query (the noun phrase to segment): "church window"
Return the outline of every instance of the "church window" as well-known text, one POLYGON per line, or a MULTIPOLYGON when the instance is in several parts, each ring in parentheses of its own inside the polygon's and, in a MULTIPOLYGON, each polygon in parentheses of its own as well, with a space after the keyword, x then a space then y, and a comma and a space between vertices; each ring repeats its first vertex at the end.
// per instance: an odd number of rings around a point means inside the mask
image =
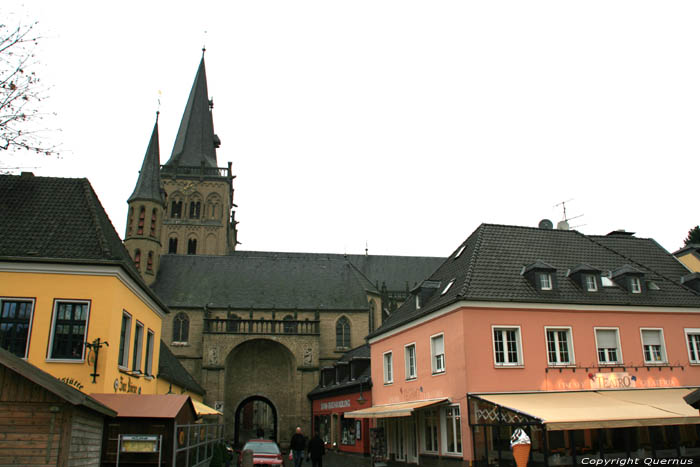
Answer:
POLYGON ((157 212, 155 208, 152 211, 151 223, 150 230, 150 236, 155 238, 156 236, 156 230, 157 212))
POLYGON ((193 238, 192 238, 188 240, 188 245, 187 254, 191 255, 195 255, 196 254, 197 244, 197 240, 193 238))
POLYGON ((176 254, 177 252, 178 239, 175 237, 171 237, 169 240, 169 246, 168 253, 171 254, 176 254))
POLYGON ((336 326, 336 348, 350 348, 350 323, 348 319, 343 316, 337 321, 336 326))
POLYGON ((285 321, 283 326, 284 332, 285 333, 296 333, 297 331, 297 324, 292 315, 288 315, 283 318, 284 322, 285 321))
POLYGON ((200 218, 201 206, 201 202, 199 201, 194 201, 190 202, 190 212, 189 217, 195 219, 196 219, 200 218))
POLYGON ((374 300, 370 300, 369 305, 369 332, 373 332, 374 330, 375 322, 375 314, 376 304, 374 300))
POLYGON ((131 234, 133 230, 133 215, 134 211, 133 207, 130 207, 129 210, 128 220, 127 231, 127 236, 131 235, 131 234))
POLYGON ((143 235, 145 218, 145 207, 142 206, 140 209, 139 218, 138 224, 137 235, 143 235))
POLYGON ((147 271, 152 272, 153 270, 153 251, 149 251, 147 261, 147 271))
POLYGON ((189 324, 189 319, 187 314, 181 312, 174 318, 173 329, 173 342, 179 342, 184 343, 188 342, 189 324))
POLYGON ((141 253, 140 250, 136 249, 134 253, 134 263, 136 267, 137 270, 140 270, 141 253))
POLYGON ((171 217, 174 218, 181 218, 182 216, 182 201, 178 201, 174 200, 171 205, 171 217))

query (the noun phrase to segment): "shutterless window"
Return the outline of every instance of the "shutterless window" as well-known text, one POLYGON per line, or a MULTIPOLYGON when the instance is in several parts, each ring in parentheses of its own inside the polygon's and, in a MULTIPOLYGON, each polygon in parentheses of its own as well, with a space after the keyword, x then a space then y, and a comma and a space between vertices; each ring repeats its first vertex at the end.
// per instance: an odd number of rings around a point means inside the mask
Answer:
POLYGON ((388 384, 393 382, 393 369, 392 354, 393 353, 389 352, 384 354, 383 358, 384 368, 384 384, 388 384))
POLYGON ((517 365, 521 364, 519 345, 519 328, 493 328, 493 337, 495 361, 495 365, 517 365))
POLYGON ((444 335, 440 335, 431 337, 431 350, 432 370, 433 374, 439 373, 443 373, 445 370, 445 362, 444 339, 444 335))
POLYGON ((147 333, 146 346, 146 359, 145 374, 149 376, 153 376, 152 369, 153 360, 154 342, 154 332, 149 329, 147 333))
POLYGON ((642 330, 642 341, 645 363, 662 363, 666 361, 662 334, 662 330, 642 330))
POLYGON ((143 325, 137 321, 135 327, 134 344, 132 366, 133 371, 141 372, 142 353, 143 329, 143 325))
POLYGON ((597 291, 597 285, 596 276, 592 274, 585 275, 586 290, 592 292, 597 291))
POLYGON ((634 293, 641 293, 641 283, 639 278, 637 277, 633 277, 631 278, 630 279, 630 284, 631 292, 634 293))
POLYGON ((424 448, 425 452, 435 453, 438 451, 439 433, 439 426, 440 418, 438 409, 430 409, 425 411, 423 416, 424 448))
POLYGON ((685 329, 688 347, 689 355, 689 359, 691 363, 700 363, 700 329, 685 329))
POLYGON ((454 283, 456 279, 452 279, 445 287, 441 293, 441 295, 445 295, 450 289, 454 283))
POLYGON ((131 315, 126 312, 123 312, 120 335, 120 340, 118 366, 126 368, 128 363, 129 345, 130 341, 131 319, 131 315))
POLYGON ((618 329, 596 329, 595 332, 596 336, 598 359, 600 364, 606 364, 621 363, 621 355, 619 349, 618 329))
POLYGON ((416 366, 416 348, 414 343, 405 347, 405 357, 406 375, 406 379, 415 379, 417 375, 416 366))
POLYGON ((84 356, 84 344, 86 337, 89 310, 89 306, 88 302, 79 302, 57 301, 55 305, 53 329, 52 332, 52 342, 50 356, 51 359, 61 359, 82 360, 84 356))
POLYGON ((461 431, 461 422, 460 407, 456 405, 443 408, 444 434, 444 443, 443 447, 446 453, 451 454, 462 454, 461 431))
POLYGON ((546 329, 548 363, 551 365, 571 364, 573 360, 571 349, 571 335, 569 329, 546 329))
POLYGON ((540 281, 540 286, 541 290, 552 290, 552 281, 551 274, 549 273, 543 273, 539 275, 540 281))
POLYGON ((34 301, 30 300, 0 299, 0 347, 22 358, 27 356, 34 301))

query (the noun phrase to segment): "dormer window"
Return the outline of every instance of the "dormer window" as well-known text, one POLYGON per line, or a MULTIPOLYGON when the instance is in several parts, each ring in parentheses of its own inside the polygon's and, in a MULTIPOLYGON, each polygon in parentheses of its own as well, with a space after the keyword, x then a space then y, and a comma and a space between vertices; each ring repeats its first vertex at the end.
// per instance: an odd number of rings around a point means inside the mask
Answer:
POLYGON ((531 285, 534 288, 540 291, 550 291, 555 290, 557 285, 556 280, 556 269, 550 265, 540 260, 523 267, 521 274, 531 285))
POLYGON ((578 287, 587 292, 594 292, 598 291, 598 283, 602 274, 599 269, 587 264, 580 264, 568 271, 567 275, 578 287))
POLYGON ((552 281, 551 274, 549 273, 542 273, 539 275, 540 285, 540 289, 543 290, 552 290, 552 281))
POLYGON ((644 290, 642 281, 644 276, 643 272, 628 264, 621 267, 611 273, 611 278, 618 285, 625 289, 628 293, 637 294, 642 294, 644 290))
POLYGON ((614 283, 613 282, 609 277, 605 276, 601 276, 601 283, 603 287, 614 287, 614 283))
POLYGON ((631 277, 630 280, 630 289, 631 293, 633 293, 638 294, 642 292, 640 279, 637 277, 631 277))
POLYGON ((586 290, 590 292, 594 292, 598 290, 596 278, 596 276, 592 274, 586 274, 585 276, 585 280, 586 290))

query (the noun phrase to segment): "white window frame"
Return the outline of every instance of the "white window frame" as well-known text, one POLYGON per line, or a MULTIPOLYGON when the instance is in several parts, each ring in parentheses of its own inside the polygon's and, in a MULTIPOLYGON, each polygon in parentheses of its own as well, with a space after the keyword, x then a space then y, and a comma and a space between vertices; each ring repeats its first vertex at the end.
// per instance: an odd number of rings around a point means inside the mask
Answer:
POLYGON ((444 332, 430 336, 431 365, 432 375, 438 375, 446 373, 446 358, 445 341, 444 332), (441 361, 442 365, 441 369, 438 365, 438 359, 439 355, 435 353, 435 348, 434 343, 438 338, 442 338, 442 344, 443 350, 441 361))
POLYGON ((145 329, 144 324, 137 320, 136 319, 134 331, 135 330, 134 350, 135 352, 134 356, 135 364, 132 360, 132 372, 142 373, 143 351, 144 333, 145 329), (142 329, 141 330, 140 335, 138 332, 138 328, 142 329))
MULTIPOLYGON (((524 357, 523 352, 521 327, 518 325, 491 325, 491 336, 494 367, 501 368, 516 367, 520 367, 524 366, 524 357), (496 348, 495 331, 516 331, 517 359, 517 362, 506 361, 501 363, 497 362, 496 353, 496 348)), ((504 339, 504 357, 508 359, 507 341, 504 339)))
POLYGON ((437 454, 440 448, 441 434, 440 407, 431 407, 420 412, 420 427, 419 431, 420 435, 420 452, 422 453, 437 454), (430 448, 435 447, 434 451, 427 446, 428 439, 425 434, 426 429, 428 426, 428 420, 431 421, 430 429, 431 429, 432 442, 433 442, 430 448))
POLYGON ((28 351, 30 346, 30 341, 32 333, 33 319, 36 303, 35 298, 13 297, 0 297, 0 313, 2 313, 3 306, 3 302, 31 302, 31 309, 28 326, 26 343, 25 348, 24 356, 19 358, 27 359, 28 355, 28 351))
POLYGON ((642 345, 642 352, 645 365, 659 365, 668 363, 668 358, 666 349, 664 333, 662 328, 640 328, 640 341, 642 345), (651 361, 646 359, 645 345, 643 337, 644 334, 643 331, 659 331, 660 340, 661 360, 658 361, 654 360, 651 361))
POLYGON ((584 281, 586 289, 586 291, 591 292, 597 292, 598 290, 596 275, 594 274, 585 274, 584 277, 584 281))
POLYGON ((72 359, 62 358, 54 358, 51 356, 53 351, 56 326, 56 321, 58 318, 58 308, 60 303, 74 303, 87 304, 87 315, 85 321, 85 330, 83 338, 83 342, 87 342, 89 323, 91 308, 91 301, 82 299, 54 299, 50 333, 49 346, 47 350, 47 356, 46 361, 54 362, 75 363, 84 363, 86 355, 86 347, 84 344, 81 358, 72 359))
POLYGON ((630 289, 631 293, 635 294, 639 294, 642 292, 641 285, 641 281, 639 277, 630 277, 630 289))
MULTIPOLYGON (((441 441, 441 448, 443 456, 462 456, 464 449, 462 437, 463 435, 462 422, 462 412, 459 404, 451 404, 440 408, 441 441), (458 421, 453 419, 453 427, 459 426, 459 443, 463 448, 459 451, 448 451, 447 428, 447 416, 446 412, 448 408, 456 409, 460 412, 458 421)), ((455 443, 455 448, 457 445, 457 436, 453 440, 455 443)), ((453 429, 453 432, 456 436, 456 429, 453 429)))
POLYGON ((540 290, 542 290, 549 291, 553 289, 552 274, 548 272, 542 272, 544 273, 539 273, 539 278, 540 290))
POLYGON ((594 327, 594 334, 596 349, 596 353, 599 365, 603 366, 608 365, 622 365, 624 361, 622 351, 619 328, 615 327, 594 327), (603 331, 615 331, 616 339, 616 349, 618 357, 615 362, 607 361, 604 362, 600 360, 598 338, 598 330, 603 331))
POLYGON ((441 296, 446 294, 450 289, 453 285, 456 279, 454 277, 445 287, 441 293, 441 296))
POLYGON ((146 376, 153 376, 153 360, 155 341, 155 332, 148 328, 146 336, 146 344, 148 350, 146 356, 146 362, 144 370, 146 376))
POLYGON ((132 324, 133 319, 131 314, 125 310, 123 310, 122 319, 120 322, 120 346, 119 350, 121 355, 118 355, 118 367, 127 370, 129 363, 130 336, 132 324), (123 349, 121 346, 121 329, 125 317, 128 323, 125 334, 123 349), (119 363, 120 358, 123 364, 119 363))
POLYGON ((405 380, 415 380, 417 377, 417 359, 416 346, 415 342, 404 345, 405 371, 405 380), (413 350, 412 360, 413 358, 413 367, 411 372, 410 352, 409 348, 413 350))
MULTIPOLYGON (((545 334, 545 350, 547 357, 548 366, 571 366, 575 365, 575 359, 572 326, 544 326, 545 334), (565 331, 567 336, 567 351, 569 355, 569 362, 550 361, 548 332, 552 331, 555 332, 560 331, 565 331)), ((560 357, 560 343, 557 336, 555 343, 556 345, 556 353, 557 361, 560 357)))
POLYGON ((688 353, 689 363, 692 365, 700 365, 700 328, 685 328, 684 333, 686 337, 686 346, 688 353), (691 342, 690 336, 698 336, 698 340, 695 342, 691 342), (693 347, 695 354, 696 358, 694 360, 692 357, 691 346, 693 347))
POLYGON ((388 351, 383 353, 383 378, 385 386, 393 383, 393 351, 388 351), (388 361, 388 367, 387 364, 387 359, 388 361))

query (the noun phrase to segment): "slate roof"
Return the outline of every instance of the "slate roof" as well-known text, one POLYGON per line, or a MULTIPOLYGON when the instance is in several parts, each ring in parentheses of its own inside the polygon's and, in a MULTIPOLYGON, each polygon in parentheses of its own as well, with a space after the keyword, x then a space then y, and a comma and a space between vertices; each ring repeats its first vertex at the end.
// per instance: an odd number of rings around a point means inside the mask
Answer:
POLYGON ((68 178, 36 177, 30 174, 20 176, 0 175, 0 261, 48 262, 111 265, 120 266, 166 313, 168 309, 143 281, 134 266, 131 258, 118 235, 88 180, 84 178, 68 178))
POLYGON ((441 265, 445 258, 437 257, 398 256, 380 255, 346 255, 347 259, 367 278, 380 288, 384 282, 389 291, 406 291, 411 289, 432 273, 441 265))
POLYGON ((166 344, 161 339, 160 347, 158 377, 166 380, 190 391, 203 396, 206 392, 203 387, 199 385, 170 350, 166 344))
POLYGON ((7 350, 0 348, 0 364, 25 378, 71 404, 77 406, 82 406, 104 415, 112 417, 117 413, 92 397, 66 384, 30 363, 16 356, 7 350))
POLYGON ((368 337, 374 337, 457 301, 483 301, 591 305, 700 307, 700 294, 680 284, 680 278, 688 272, 674 257, 652 240, 618 235, 604 236, 586 236, 576 231, 546 230, 536 228, 487 224, 482 224, 470 236, 427 280, 442 282, 440 288, 416 310, 415 300, 408 300, 386 320, 380 328, 368 337), (620 287, 601 287, 598 292, 586 292, 567 276, 567 271, 583 263, 598 269, 605 274, 627 265, 642 272, 645 280, 653 280, 661 290, 649 290, 639 294, 632 294, 620 287), (556 269, 556 288, 551 291, 537 291, 521 273, 525 266, 538 261, 545 262, 556 269), (442 294, 445 287, 454 278, 455 283, 446 293, 442 294))
POLYGON ((146 152, 135 188, 128 200, 128 202, 140 200, 154 201, 158 203, 163 203, 163 198, 160 181, 160 160, 159 145, 158 122, 156 121, 146 152))
MULTIPOLYGON (((353 379, 350 379, 350 371, 346 371, 346 377, 342 380, 326 386, 320 384, 307 394, 310 399, 316 399, 333 394, 346 392, 362 385, 363 390, 370 390, 372 384, 371 379, 371 364, 365 367, 362 372, 353 379)), ((370 359, 370 347, 368 343, 346 352, 336 361, 339 363, 348 363, 354 359, 370 359)))
POLYGON ((217 167, 216 147, 221 143, 214 133, 213 121, 208 93, 204 57, 202 57, 185 109, 176 138, 171 156, 166 165, 177 165, 181 167, 200 167, 203 161, 205 167, 213 168, 217 167))

